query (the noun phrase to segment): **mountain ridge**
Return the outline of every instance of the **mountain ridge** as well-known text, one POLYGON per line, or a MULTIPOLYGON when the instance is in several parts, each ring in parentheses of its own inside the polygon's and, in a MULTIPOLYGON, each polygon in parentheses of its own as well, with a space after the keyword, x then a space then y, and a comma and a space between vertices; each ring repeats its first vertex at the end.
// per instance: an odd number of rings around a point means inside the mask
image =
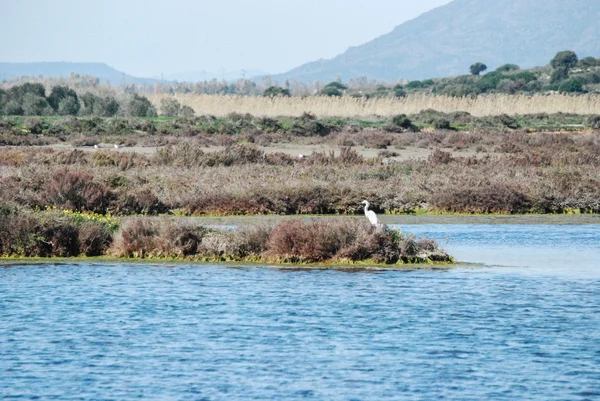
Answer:
POLYGON ((56 77, 67 77, 72 74, 87 75, 97 78, 102 82, 110 82, 115 85, 128 84, 152 84, 158 81, 151 78, 143 78, 135 77, 115 69, 105 63, 97 62, 31 62, 27 63, 15 62, 0 62, 0 80, 7 80, 22 77, 35 77, 39 76, 56 77))
POLYGON ((600 24, 596 24, 600 16, 600 2, 593 0, 575 0, 568 2, 561 0, 457 0, 427 12, 396 27, 390 32, 361 45, 351 47, 343 53, 329 60, 319 60, 304 64, 283 74, 270 77, 279 82, 286 80, 305 81, 330 81, 340 78, 344 80, 361 77, 389 81, 404 79, 420 79, 465 74, 472 63, 480 61, 493 68, 506 63, 514 63, 526 68, 546 64, 560 50, 573 50, 583 57, 600 55, 600 24))

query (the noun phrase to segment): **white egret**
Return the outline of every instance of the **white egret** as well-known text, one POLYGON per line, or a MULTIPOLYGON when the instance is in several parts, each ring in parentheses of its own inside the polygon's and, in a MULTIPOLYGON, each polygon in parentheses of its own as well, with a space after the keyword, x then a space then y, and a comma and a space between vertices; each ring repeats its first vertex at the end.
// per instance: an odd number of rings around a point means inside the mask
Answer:
POLYGON ((118 150, 120 147, 118 144, 114 144, 114 148, 118 150))
POLYGON ((364 205, 364 211, 365 215, 371 224, 376 227, 379 227, 384 226, 383 225, 373 210, 368 210, 369 206, 370 205, 368 201, 365 200, 360 203, 364 205))

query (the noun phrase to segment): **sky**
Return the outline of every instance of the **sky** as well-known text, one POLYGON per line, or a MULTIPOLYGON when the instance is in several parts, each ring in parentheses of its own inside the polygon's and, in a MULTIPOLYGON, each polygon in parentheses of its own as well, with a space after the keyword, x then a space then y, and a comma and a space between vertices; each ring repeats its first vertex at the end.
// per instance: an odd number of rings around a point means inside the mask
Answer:
POLYGON ((323 58, 329 59, 345 51, 348 47, 362 44, 391 31, 394 27, 431 9, 449 3, 450 0, 320 0, 169 0, 0 0, 0 62, 38 62, 42 61, 103 62, 125 73, 140 77, 155 77, 195 71, 217 72, 240 70, 258 70, 272 74, 285 72, 302 64, 323 58))

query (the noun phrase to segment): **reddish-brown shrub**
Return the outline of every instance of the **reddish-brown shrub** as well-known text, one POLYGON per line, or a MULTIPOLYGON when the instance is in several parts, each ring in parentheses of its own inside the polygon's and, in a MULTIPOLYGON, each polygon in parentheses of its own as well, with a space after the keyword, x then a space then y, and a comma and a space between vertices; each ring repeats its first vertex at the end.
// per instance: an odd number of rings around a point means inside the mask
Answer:
POLYGON ((296 261, 314 262, 323 261, 333 258, 340 250, 350 245, 356 238, 356 232, 360 229, 365 229, 365 225, 356 223, 348 220, 332 222, 316 221, 304 222, 300 220, 291 220, 278 224, 270 234, 267 247, 269 255, 296 261))
POLYGON ((105 213, 113 194, 105 185, 95 182, 93 174, 83 171, 74 171, 67 169, 61 169, 54 172, 52 180, 46 189, 41 193, 40 197, 42 204, 80 211, 90 211, 100 213, 105 213))
POLYGON ((197 254, 203 237, 207 231, 204 227, 185 224, 172 221, 143 218, 128 220, 118 234, 110 252, 120 257, 170 257, 174 258, 191 256, 197 254))
POLYGON ((437 165, 448 164, 455 160, 454 159, 451 154, 451 153, 443 151, 439 149, 435 149, 428 157, 428 163, 433 165, 437 165))
POLYGON ((83 223, 79 228, 79 239, 80 253, 84 254, 87 256, 103 256, 112 243, 113 239, 113 233, 104 225, 89 223, 83 223))
POLYGON ((531 210, 532 204, 531 200, 517 188, 504 184, 490 184, 478 187, 468 188, 449 188, 445 187, 434 192, 430 200, 431 205, 436 209, 443 211, 454 212, 479 213, 525 213, 531 210))
POLYGON ((156 215, 168 212, 168 208, 162 201, 161 202, 151 189, 145 188, 132 193, 126 193, 118 194, 110 204, 109 211, 114 214, 125 215, 139 214, 156 215))

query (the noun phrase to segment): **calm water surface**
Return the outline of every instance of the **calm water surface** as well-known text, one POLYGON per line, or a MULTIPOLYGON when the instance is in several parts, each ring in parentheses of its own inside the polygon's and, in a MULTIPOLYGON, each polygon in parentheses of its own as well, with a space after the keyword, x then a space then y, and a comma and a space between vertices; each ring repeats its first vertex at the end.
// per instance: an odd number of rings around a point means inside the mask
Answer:
POLYGON ((15 266, 0 268, 0 399, 115 400, 145 399, 176 400, 296 400, 401 400, 600 400, 600 226, 486 225, 424 225, 400 227, 407 231, 436 237, 460 261, 483 265, 466 265, 446 271, 394 271, 353 273, 330 271, 281 271, 273 268, 205 266, 75 265, 15 266))

